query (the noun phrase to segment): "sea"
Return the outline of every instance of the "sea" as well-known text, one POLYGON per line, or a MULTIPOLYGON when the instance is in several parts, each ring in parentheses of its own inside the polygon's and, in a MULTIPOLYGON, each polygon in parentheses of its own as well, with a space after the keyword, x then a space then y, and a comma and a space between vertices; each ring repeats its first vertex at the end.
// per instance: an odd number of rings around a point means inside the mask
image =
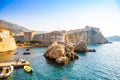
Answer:
POLYGON ((79 57, 79 59, 71 61, 69 64, 65 65, 59 65, 57 64, 53 61, 49 59, 46 59, 43 55, 45 52, 47 48, 48 47, 30 48, 31 55, 23 55, 23 51, 24 53, 26 49, 24 48, 18 48, 16 52, 16 54, 10 53, 1 53, 0 56, 0 62, 3 62, 15 60, 17 58, 23 58, 23 57, 30 62, 31 66, 33 69, 33 73, 28 73, 22 68, 16 68, 13 73, 9 78, 3 80, 120 80, 120 42, 112 42, 114 43, 102 44, 89 44, 88 47, 90 49, 96 49, 96 52, 78 53, 77 54, 79 57))

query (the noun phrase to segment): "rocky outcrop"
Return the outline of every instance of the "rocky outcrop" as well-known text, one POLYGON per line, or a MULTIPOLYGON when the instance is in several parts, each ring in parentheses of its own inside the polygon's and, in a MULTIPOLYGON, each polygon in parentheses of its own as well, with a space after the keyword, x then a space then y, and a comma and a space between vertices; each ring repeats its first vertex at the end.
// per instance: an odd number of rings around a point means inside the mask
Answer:
POLYGON ((88 50, 87 45, 86 41, 85 41, 81 40, 83 41, 77 42, 77 44, 75 46, 75 50, 74 48, 75 52, 96 52, 96 50, 94 49, 89 49, 88 50))
POLYGON ((54 61, 61 64, 68 64, 71 60, 79 58, 78 57, 76 54, 75 52, 74 54, 74 47, 73 46, 69 44, 66 44, 62 43, 64 44, 60 43, 58 44, 57 42, 53 42, 48 48, 45 53, 44 56, 48 58, 56 60, 54 61))
POLYGON ((75 46, 75 51, 78 52, 76 51, 81 52, 87 52, 88 51, 87 47, 87 43, 85 41, 82 41, 78 42, 75 46))

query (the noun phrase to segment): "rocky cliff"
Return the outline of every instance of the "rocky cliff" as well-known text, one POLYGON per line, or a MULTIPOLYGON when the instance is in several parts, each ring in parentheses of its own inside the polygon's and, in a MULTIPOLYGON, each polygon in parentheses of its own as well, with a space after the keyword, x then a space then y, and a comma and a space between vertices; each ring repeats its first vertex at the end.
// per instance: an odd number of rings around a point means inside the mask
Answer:
POLYGON ((72 45, 68 44, 58 44, 57 42, 53 42, 48 48, 45 53, 44 56, 51 59, 56 60, 54 61, 60 64, 68 64, 71 60, 79 58, 78 57, 76 53, 74 53, 74 47, 72 45))
POLYGON ((88 27, 88 25, 86 28, 77 30, 69 31, 68 33, 70 42, 74 43, 78 42, 82 40, 86 41, 86 43, 90 44, 93 43, 91 44, 96 43, 101 44, 106 43, 109 41, 106 39, 105 38, 100 31, 99 28, 92 27, 88 27))

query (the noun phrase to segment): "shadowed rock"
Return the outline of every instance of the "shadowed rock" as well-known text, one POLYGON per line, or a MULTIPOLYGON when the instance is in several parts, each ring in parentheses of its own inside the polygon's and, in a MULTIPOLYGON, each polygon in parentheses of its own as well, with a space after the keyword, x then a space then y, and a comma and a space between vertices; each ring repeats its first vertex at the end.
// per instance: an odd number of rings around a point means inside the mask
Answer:
POLYGON ((75 52, 96 52, 96 50, 94 49, 89 49, 88 50, 86 41, 80 40, 82 41, 78 42, 77 43, 75 46, 75 52))
POLYGON ((85 41, 82 41, 78 42, 75 46, 75 51, 83 52, 87 52, 88 51, 86 42, 85 41))

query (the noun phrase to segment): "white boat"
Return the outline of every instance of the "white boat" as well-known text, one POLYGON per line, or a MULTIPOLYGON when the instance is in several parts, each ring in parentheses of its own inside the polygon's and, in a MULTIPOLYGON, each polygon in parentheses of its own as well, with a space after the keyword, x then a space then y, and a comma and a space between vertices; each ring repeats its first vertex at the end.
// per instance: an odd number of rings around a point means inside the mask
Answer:
POLYGON ((6 78, 10 76, 13 72, 14 71, 14 67, 12 66, 6 66, 2 68, 2 72, 0 74, 0 78, 6 78))

